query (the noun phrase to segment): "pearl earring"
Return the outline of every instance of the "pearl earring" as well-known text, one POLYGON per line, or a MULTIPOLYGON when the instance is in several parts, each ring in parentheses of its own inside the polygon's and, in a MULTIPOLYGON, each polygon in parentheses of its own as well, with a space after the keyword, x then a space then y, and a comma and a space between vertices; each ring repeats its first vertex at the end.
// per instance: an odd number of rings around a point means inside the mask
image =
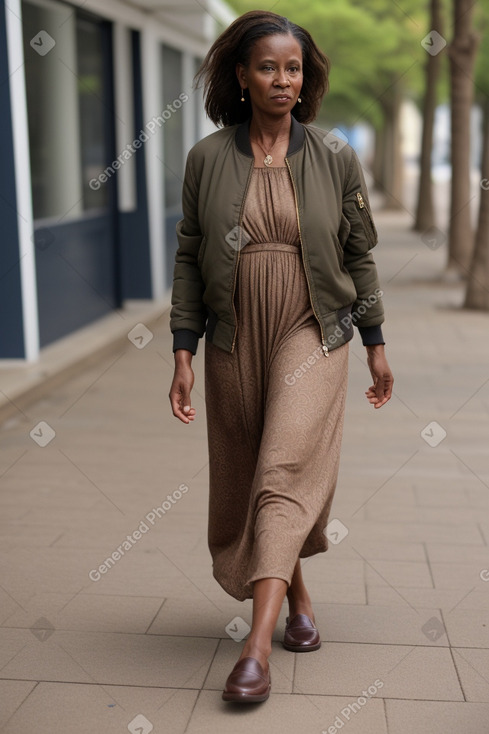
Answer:
POLYGON ((301 97, 298 97, 298 103, 301 103, 302 101, 301 97))
POLYGON ((241 89, 241 94, 242 94, 241 98, 241 102, 244 102, 245 100, 244 95, 244 91, 242 87, 241 89))

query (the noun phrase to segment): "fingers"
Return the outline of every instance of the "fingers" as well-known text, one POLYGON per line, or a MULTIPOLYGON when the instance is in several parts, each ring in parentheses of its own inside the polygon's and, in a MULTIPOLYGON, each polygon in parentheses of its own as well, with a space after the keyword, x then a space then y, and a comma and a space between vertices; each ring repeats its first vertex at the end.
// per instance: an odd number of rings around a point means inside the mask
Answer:
POLYGON ((373 405, 377 409, 383 406, 390 400, 392 393, 393 380, 390 376, 386 378, 378 378, 375 382, 375 384, 369 387, 365 394, 369 403, 373 405))
POLYGON ((191 406, 190 393, 182 386, 172 386, 169 396, 173 415, 183 422, 187 424, 194 420, 196 412, 191 406))

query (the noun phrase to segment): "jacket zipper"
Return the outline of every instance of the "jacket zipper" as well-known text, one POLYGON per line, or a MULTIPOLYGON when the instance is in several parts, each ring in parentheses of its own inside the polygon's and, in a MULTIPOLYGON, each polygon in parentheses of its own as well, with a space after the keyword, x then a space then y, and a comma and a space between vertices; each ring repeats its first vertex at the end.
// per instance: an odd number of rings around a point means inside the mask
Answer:
POLYGON ((249 170, 248 177, 241 205, 238 228, 238 248, 234 271, 232 295, 231 298, 235 321, 235 329, 231 349, 232 354, 234 351, 236 341, 238 326, 238 320, 235 305, 235 295, 237 279, 238 267, 241 249, 241 239, 242 229, 241 225, 243 217, 244 207, 246 196, 248 191, 254 164, 254 160, 253 160, 249 170))
POLYGON ((305 262, 303 241, 301 232, 299 211, 298 208, 298 202, 296 188, 288 158, 284 158, 285 161, 288 168, 292 183, 294 194, 296 212, 299 236, 301 247, 302 258, 303 262, 305 275, 309 293, 310 300, 313 312, 319 325, 321 336, 323 354, 327 357, 329 357, 329 350, 325 340, 321 323, 317 314, 315 308, 312 296, 308 274, 308 267, 305 262))
MULTIPOLYGON (((373 220, 369 210, 364 200, 361 192, 357 192, 356 195, 358 206, 365 221, 368 229, 369 226, 372 230, 374 227, 373 220), (366 213, 366 219, 364 218, 366 213)), ((373 247, 373 240, 375 238, 370 239, 370 243, 371 243, 373 247)), ((367 240, 369 240, 368 234, 366 231, 367 240)))

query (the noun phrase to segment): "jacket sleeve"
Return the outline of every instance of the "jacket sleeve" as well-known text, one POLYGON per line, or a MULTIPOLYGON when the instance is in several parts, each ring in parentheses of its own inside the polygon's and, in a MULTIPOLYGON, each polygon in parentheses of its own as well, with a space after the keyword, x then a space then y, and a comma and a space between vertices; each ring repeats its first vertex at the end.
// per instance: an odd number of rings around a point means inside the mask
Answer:
POLYGON ((203 239, 198 219, 198 187, 193 170, 191 152, 187 156, 182 195, 183 218, 176 225, 178 247, 175 258, 170 318, 170 328, 173 334, 173 351, 180 348, 189 349, 194 355, 197 350, 198 341, 205 331, 206 319, 206 308, 203 302, 204 285, 198 263, 199 250, 203 239))
POLYGON ((364 345, 384 343, 381 326, 384 320, 384 314, 381 291, 376 266, 370 251, 378 242, 378 236, 371 213, 367 189, 361 165, 355 152, 351 148, 351 158, 343 195, 343 216, 348 222, 346 229, 348 234, 344 243, 344 255, 343 262, 355 285, 357 297, 352 307, 352 323, 358 327, 364 345))

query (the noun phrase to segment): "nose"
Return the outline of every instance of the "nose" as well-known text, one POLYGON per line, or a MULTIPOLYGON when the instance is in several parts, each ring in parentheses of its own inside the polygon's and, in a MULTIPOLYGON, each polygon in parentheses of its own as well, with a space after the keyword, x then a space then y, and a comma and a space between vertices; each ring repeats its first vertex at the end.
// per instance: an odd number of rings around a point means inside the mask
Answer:
POLYGON ((290 86, 290 82, 287 77, 284 70, 284 72, 278 72, 277 77, 275 80, 275 83, 282 87, 285 86, 290 86))

